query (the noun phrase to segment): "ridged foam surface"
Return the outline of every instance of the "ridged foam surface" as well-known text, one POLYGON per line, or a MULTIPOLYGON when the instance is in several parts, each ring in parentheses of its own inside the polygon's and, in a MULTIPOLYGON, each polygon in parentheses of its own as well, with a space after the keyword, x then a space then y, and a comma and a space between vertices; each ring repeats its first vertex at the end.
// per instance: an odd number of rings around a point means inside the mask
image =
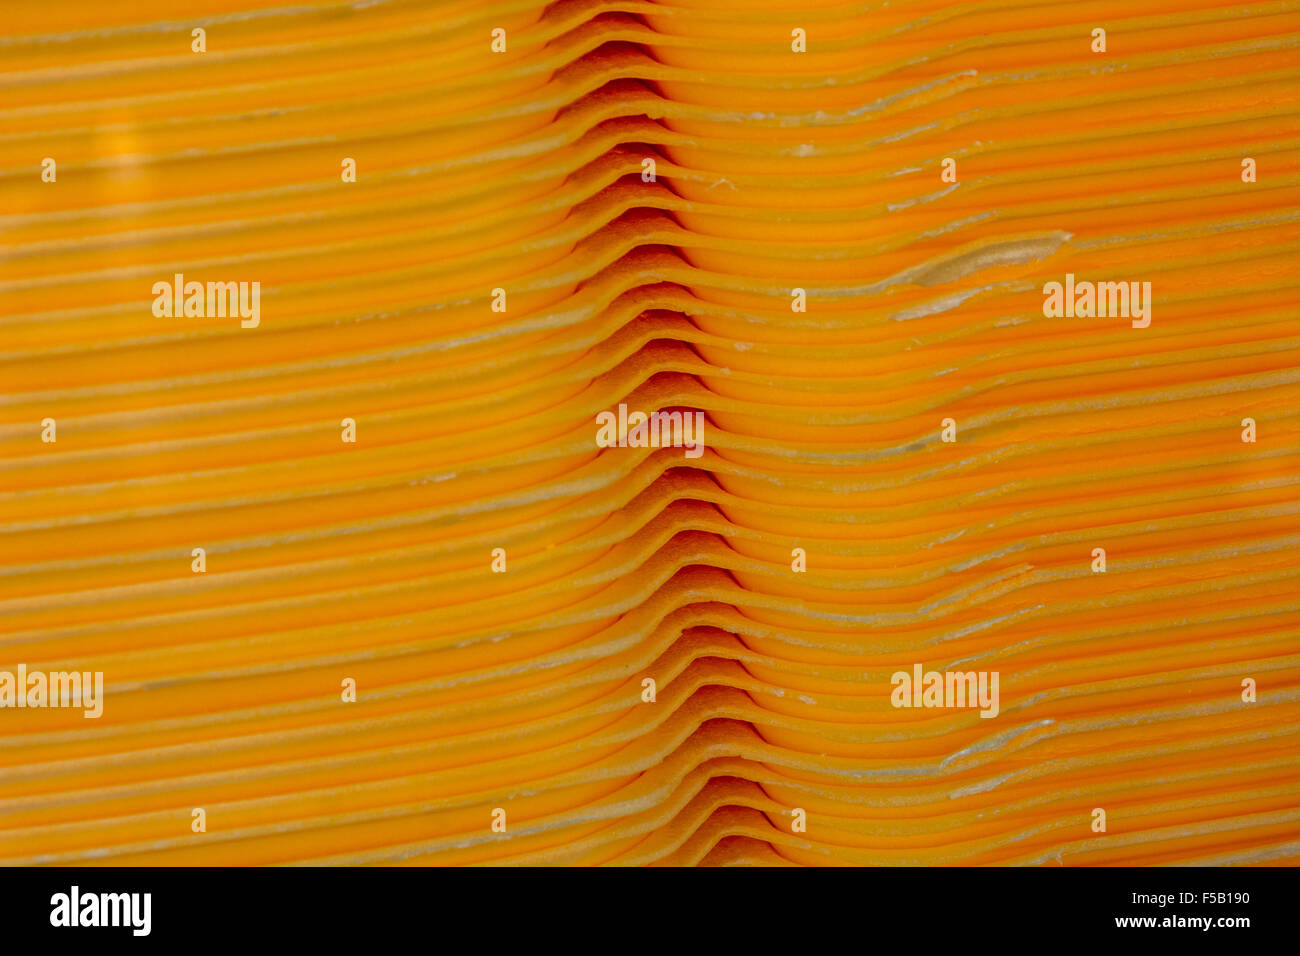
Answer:
POLYGON ((785 0, 336 2, 70 0, 5 7, 0 48, 0 671, 103 672, 102 717, 72 707, 0 708, 0 862, 11 864, 1055 864, 1284 863, 1300 859, 1300 273, 1300 3, 1182 0, 833 3, 785 0), (260 283, 259 316, 158 313, 155 287, 183 281, 260 283), (1143 315, 1048 314, 1046 285, 1072 283, 1149 284, 1143 315), (703 420, 700 446, 598 441, 601 416, 620 409, 703 420), (896 674, 997 673, 997 712, 902 695, 896 674))

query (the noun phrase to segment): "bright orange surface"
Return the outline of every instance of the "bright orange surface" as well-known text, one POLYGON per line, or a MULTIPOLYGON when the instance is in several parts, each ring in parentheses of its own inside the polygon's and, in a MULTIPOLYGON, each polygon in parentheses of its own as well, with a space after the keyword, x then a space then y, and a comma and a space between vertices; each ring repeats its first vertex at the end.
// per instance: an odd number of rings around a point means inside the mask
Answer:
POLYGON ((103 671, 104 716, 87 721, 77 709, 0 709, 0 864, 1043 864, 1294 863, 1300 856, 1300 164, 1300 3, 1182 0, 835 3, 824 0, 603 0, 272 4, 263 0, 68 0, 5 9, 0 31, 0 669, 103 671), (1001 713, 891 707, 891 674, 913 668, 998 670, 1001 713), (706 452, 596 446, 596 414, 618 407, 704 411, 706 452), (260 281, 261 320, 154 315, 152 285, 177 273, 198 281, 260 281), (1044 283, 1082 280, 1151 282, 1151 320, 1044 316, 1044 283))

